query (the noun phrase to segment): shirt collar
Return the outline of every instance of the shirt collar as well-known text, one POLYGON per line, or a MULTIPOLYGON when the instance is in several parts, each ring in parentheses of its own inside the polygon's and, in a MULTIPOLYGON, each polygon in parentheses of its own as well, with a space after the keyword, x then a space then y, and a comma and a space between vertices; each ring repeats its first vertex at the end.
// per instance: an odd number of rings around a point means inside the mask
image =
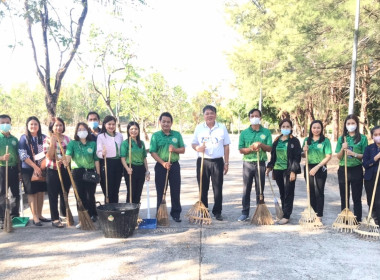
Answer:
MULTIPOLYGON (((213 127, 211 129, 212 131, 214 128, 218 128, 219 126, 218 122, 215 121, 215 123, 213 127)), ((210 129, 207 125, 205 121, 203 124, 204 129, 205 128, 206 128, 210 129)))
POLYGON ((260 124, 259 126, 259 130, 257 131, 253 129, 251 125, 249 127, 251 131, 255 132, 259 132, 262 131, 262 127, 263 128, 260 124))

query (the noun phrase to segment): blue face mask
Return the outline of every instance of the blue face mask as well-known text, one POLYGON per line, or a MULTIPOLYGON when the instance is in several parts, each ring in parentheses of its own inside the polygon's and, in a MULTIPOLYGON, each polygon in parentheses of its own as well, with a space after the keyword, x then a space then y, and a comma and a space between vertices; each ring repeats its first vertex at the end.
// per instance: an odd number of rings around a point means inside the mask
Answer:
POLYGON ((281 133, 284 135, 289 135, 291 132, 291 130, 289 129, 281 129, 281 133))
POLYGON ((91 129, 95 129, 98 128, 99 124, 98 122, 89 122, 89 126, 91 129))
POLYGON ((11 130, 11 124, 6 124, 7 123, 3 124, 0 124, 0 131, 7 133, 8 132, 11 130))

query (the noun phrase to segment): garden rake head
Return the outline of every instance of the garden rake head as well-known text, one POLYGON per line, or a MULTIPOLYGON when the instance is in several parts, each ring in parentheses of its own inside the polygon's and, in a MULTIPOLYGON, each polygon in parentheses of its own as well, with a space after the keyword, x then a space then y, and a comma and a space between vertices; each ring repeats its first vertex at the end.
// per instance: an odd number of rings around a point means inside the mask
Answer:
POLYGON ((190 223, 198 224, 209 225, 213 222, 212 221, 210 214, 208 210, 202 202, 203 201, 197 201, 188 212, 186 215, 188 218, 190 223))
POLYGON ((360 223, 359 226, 353 231, 360 235, 360 237, 368 239, 380 239, 380 237, 379 226, 377 225, 372 217, 368 216, 365 220, 365 221, 360 223))
POLYGON ((358 223, 355 216, 354 215, 349 209, 350 208, 345 208, 338 216, 335 221, 332 225, 332 228, 337 230, 341 232, 351 232, 357 228, 358 227, 358 223))

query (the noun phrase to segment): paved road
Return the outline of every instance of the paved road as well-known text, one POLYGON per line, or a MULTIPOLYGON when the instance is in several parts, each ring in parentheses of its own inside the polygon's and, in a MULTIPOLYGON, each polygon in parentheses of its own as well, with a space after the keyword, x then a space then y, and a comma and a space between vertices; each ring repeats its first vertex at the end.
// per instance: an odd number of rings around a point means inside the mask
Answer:
MULTIPOLYGON (((101 231, 85 232, 74 228, 57 229, 47 224, 42 227, 29 226, 16 229, 10 234, 0 233, 0 271, 1 279, 37 279, 41 280, 64 279, 378 279, 380 268, 380 241, 365 241, 352 234, 339 233, 332 230, 331 225, 340 211, 340 200, 334 168, 330 168, 329 180, 326 187, 325 220, 326 227, 317 231, 304 231, 298 224, 300 214, 306 206, 305 184, 303 178, 298 178, 296 186, 295 206, 289 225, 253 226, 246 222, 236 222, 241 210, 242 179, 241 174, 241 157, 236 151, 237 140, 234 136, 234 142, 231 148, 232 152, 230 170, 225 178, 223 212, 225 220, 221 222, 213 220, 212 225, 202 226, 189 224, 184 215, 197 200, 197 187, 195 177, 195 153, 188 148, 181 161, 183 183, 182 188, 183 221, 179 223, 171 222, 170 227, 151 230, 136 230, 133 236, 127 239, 105 239, 101 231)), ((271 193, 268 187, 265 192, 269 209, 274 213, 271 193)), ((143 219, 146 215, 146 197, 144 193, 142 200, 140 215, 143 219)), ((75 199, 70 197, 71 208, 76 220, 75 199)), ((155 207, 155 187, 151 183, 152 203, 155 207)), ((45 200, 44 211, 48 217, 48 204, 45 200)), ((123 185, 121 198, 125 200, 125 185, 123 185)), ((97 195, 100 201, 102 196, 99 186, 97 195)), ((154 163, 150 158, 151 171, 154 163)), ((170 194, 167 204, 170 208, 170 194)), ((211 191, 209 201, 213 201, 211 191)), ((253 204, 251 213, 255 211, 253 204)), ((30 213, 28 208, 24 214, 30 213)), ((368 207, 363 207, 364 213, 368 207)))

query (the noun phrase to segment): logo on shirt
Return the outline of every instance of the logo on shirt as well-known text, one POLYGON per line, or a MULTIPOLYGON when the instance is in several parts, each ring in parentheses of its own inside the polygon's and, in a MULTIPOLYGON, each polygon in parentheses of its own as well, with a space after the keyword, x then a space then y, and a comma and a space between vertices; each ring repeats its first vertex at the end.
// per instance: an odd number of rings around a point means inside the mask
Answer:
POLYGON ((260 137, 260 139, 265 140, 266 138, 267 137, 263 134, 261 134, 260 137))
POLYGON ((323 146, 320 142, 317 146, 318 149, 319 147, 319 149, 323 147, 323 146))
POLYGON ((178 139, 176 138, 172 138, 172 142, 175 143, 179 142, 178 141, 178 139))
POLYGON ((17 142, 14 140, 12 140, 12 145, 15 146, 17 145, 17 142))
POLYGON ((93 149, 92 148, 88 148, 87 151, 89 153, 93 153, 93 149))

